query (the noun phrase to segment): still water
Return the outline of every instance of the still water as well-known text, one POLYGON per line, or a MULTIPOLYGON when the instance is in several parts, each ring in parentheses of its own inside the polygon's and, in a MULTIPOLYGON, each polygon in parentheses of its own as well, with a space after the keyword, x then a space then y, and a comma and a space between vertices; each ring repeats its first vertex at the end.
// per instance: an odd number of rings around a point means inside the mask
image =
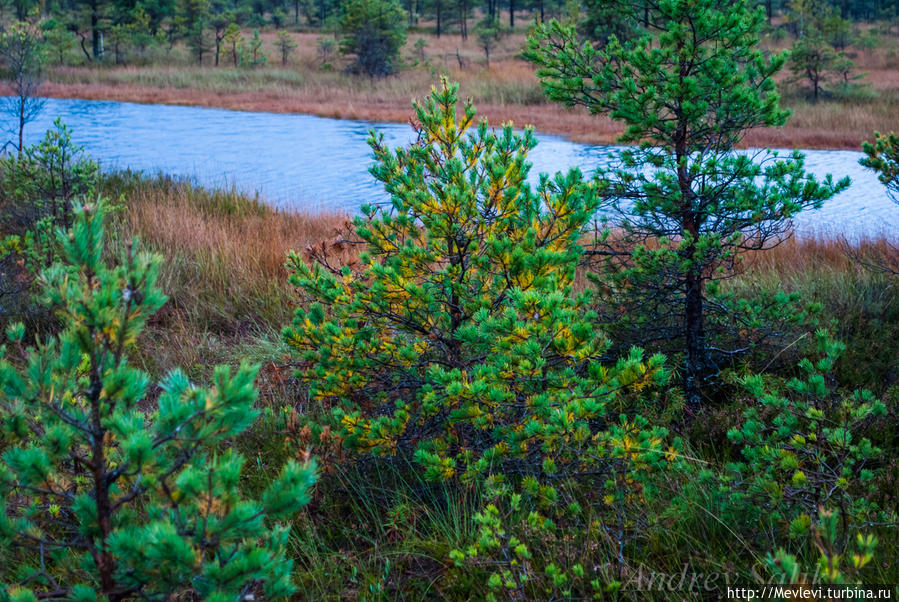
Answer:
MULTIPOLYGON (((107 170, 128 168, 154 174, 160 172, 193 178, 205 186, 232 186, 248 192, 258 192, 261 198, 274 205, 312 210, 333 209, 354 212, 360 204, 386 201, 382 187, 367 171, 372 162, 366 139, 371 128, 381 131, 390 146, 407 145, 413 138, 408 124, 379 124, 302 115, 231 111, 220 109, 98 101, 47 99, 42 115, 26 127, 26 144, 38 142, 57 116, 71 129, 74 140, 107 170)), ((818 211, 806 212, 795 219, 798 232, 847 234, 852 237, 885 234, 899 237, 899 207, 891 201, 873 173, 858 164, 861 152, 808 150, 806 154, 806 168, 816 175, 850 176, 853 185, 818 211)), ((587 173, 606 161, 611 147, 574 143, 557 136, 538 134, 539 146, 531 153, 532 173, 560 171, 576 165, 587 173)))

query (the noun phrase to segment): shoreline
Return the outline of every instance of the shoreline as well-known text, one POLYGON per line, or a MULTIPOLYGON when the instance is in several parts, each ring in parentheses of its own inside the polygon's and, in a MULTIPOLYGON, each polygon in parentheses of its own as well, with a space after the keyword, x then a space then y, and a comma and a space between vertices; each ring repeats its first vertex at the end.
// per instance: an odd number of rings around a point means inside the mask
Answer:
MULTIPOLYGON (((101 84, 60 83, 49 81, 44 83, 40 91, 41 96, 60 99, 100 100, 150 104, 217 108, 237 111, 311 115, 335 119, 369 121, 379 123, 407 123, 412 117, 411 98, 404 103, 394 99, 325 100, 308 94, 279 90, 224 93, 186 88, 163 88, 130 84, 101 84)), ((622 129, 606 117, 591 116, 582 110, 568 109, 557 104, 519 105, 479 102, 474 100, 480 118, 486 118, 494 125, 511 121, 517 127, 532 125, 537 133, 558 136, 573 142, 602 145, 616 144, 622 129)), ((861 142, 870 138, 872 131, 847 142, 845 133, 819 128, 790 127, 789 122, 784 128, 760 128, 747 133, 737 148, 762 148, 824 150, 861 150, 861 142)))

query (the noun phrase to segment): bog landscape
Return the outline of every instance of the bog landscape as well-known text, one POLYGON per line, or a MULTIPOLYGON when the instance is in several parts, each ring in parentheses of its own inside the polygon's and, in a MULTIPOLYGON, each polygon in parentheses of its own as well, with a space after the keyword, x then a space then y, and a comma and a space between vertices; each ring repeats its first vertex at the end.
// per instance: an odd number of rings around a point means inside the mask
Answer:
POLYGON ((894 0, 138 0, 0 0, 0 111, 5 127, 0 162, 0 602, 124 600, 888 600, 899 596, 899 99, 899 4, 894 0))

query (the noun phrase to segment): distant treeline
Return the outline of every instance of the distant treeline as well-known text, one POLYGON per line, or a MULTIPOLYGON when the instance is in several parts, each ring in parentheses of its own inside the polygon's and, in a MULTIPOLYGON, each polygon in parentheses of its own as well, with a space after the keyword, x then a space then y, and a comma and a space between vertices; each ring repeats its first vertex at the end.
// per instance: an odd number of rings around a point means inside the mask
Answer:
MULTIPOLYGON (((45 28, 67 38, 74 37, 88 60, 95 60, 118 44, 141 47, 161 43, 172 44, 205 35, 221 44, 229 25, 252 27, 300 28, 328 31, 338 29, 342 17, 352 3, 347 0, 4 0, 0 5, 0 21, 45 19, 45 28)), ((406 16, 406 25, 441 34, 460 34, 467 38, 470 20, 483 18, 505 27, 523 26, 535 19, 544 20, 554 17, 583 23, 584 34, 599 40, 614 34, 621 38, 636 32, 651 21, 650 14, 654 9, 654 0, 395 0, 406 16)), ((759 0, 771 21, 779 18, 796 35, 801 37, 805 19, 824 14, 850 20, 891 20, 899 16, 899 5, 893 0, 759 0)))

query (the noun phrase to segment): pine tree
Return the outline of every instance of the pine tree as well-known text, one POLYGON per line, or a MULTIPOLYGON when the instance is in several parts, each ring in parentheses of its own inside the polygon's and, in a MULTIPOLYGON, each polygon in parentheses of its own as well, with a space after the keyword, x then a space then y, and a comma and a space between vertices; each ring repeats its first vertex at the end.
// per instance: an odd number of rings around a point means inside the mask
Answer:
POLYGON ((202 64, 203 56, 212 50, 213 42, 210 38, 209 24, 211 15, 209 0, 183 0, 180 7, 179 15, 176 20, 187 45, 196 56, 198 64, 202 64))
POLYGON ((4 80, 9 86, 11 95, 3 99, 5 113, 14 119, 18 133, 18 144, 16 148, 20 154, 23 150, 24 130, 26 124, 34 120, 42 111, 45 100, 39 97, 39 92, 43 79, 43 71, 45 59, 45 45, 41 31, 27 23, 19 22, 13 24, 0 34, 0 58, 5 68, 4 80))
POLYGON ((238 63, 240 66, 251 67, 258 67, 267 64, 267 57, 262 51, 262 41, 258 29, 253 29, 253 37, 242 46, 238 63))
POLYGON ((341 28, 344 34, 340 41, 341 52, 354 57, 351 69, 373 77, 390 75, 399 69, 400 51, 406 41, 405 12, 396 0, 350 0, 343 8, 344 12, 341 22, 341 28))
POLYGON ((606 404, 625 390, 639 390, 666 377, 662 357, 643 358, 638 349, 616 363, 605 358, 608 342, 593 326, 584 295, 573 295, 572 286, 581 251, 579 241, 596 208, 596 198, 577 170, 542 178, 535 191, 526 182, 529 151, 536 145, 531 130, 515 135, 510 124, 493 133, 484 121, 474 127, 475 112, 470 103, 457 115, 457 87, 444 81, 425 102, 415 104, 417 143, 407 149, 388 150, 378 135, 369 139, 378 163, 371 170, 392 197, 390 207, 362 207, 366 217, 355 220, 355 231, 365 248, 360 269, 333 264, 320 253, 311 266, 295 253, 289 259, 290 278, 305 300, 284 336, 303 361, 299 376, 308 383, 310 395, 331 409, 351 449, 382 456, 415 457, 430 479, 475 478, 513 468, 515 474, 552 474, 557 477, 584 472, 600 474, 605 454, 584 452, 605 443, 600 437, 606 404))
POLYGON ((277 38, 274 44, 278 48, 281 55, 281 62, 282 66, 286 66, 289 57, 297 47, 296 41, 285 31, 282 30, 277 32, 277 38))
POLYGON ((475 32, 479 46, 484 50, 486 66, 489 70, 490 62, 490 54, 497 46, 504 31, 498 19, 492 20, 486 17, 476 25, 475 32))
POLYGON ((226 45, 229 47, 233 65, 237 66, 240 58, 244 51, 244 39, 239 26, 235 23, 231 23, 225 28, 224 38, 226 45))
POLYGON ((707 283, 730 274, 737 252, 746 249, 762 249, 789 232, 789 219, 804 208, 817 207, 848 185, 848 180, 835 184, 829 176, 821 183, 805 173, 802 156, 796 152, 788 158, 733 152, 748 129, 784 125, 789 112, 779 108, 773 77, 786 61, 784 53, 768 56, 757 46, 764 16, 760 8, 752 11, 745 0, 661 0, 650 15, 650 26, 661 33, 624 44, 613 37, 602 49, 580 42, 573 27, 553 22, 534 30, 526 56, 539 66, 538 74, 549 97, 568 106, 584 106, 593 114, 606 114, 626 127, 619 141, 641 145, 618 153, 621 167, 596 174, 623 238, 612 245, 602 239, 593 251, 599 257, 624 260, 627 286, 644 288, 644 297, 667 307, 679 307, 679 334, 683 340, 685 389, 690 402, 699 403, 703 384, 714 368, 708 354, 705 328, 707 283))
POLYGON ((103 259, 103 206, 79 208, 72 233, 60 235, 67 263, 55 265, 42 275, 47 298, 57 308, 64 327, 59 335, 24 347, 24 328, 16 324, 7 331, 12 343, 0 358, 0 500, 0 548, 9 583, 0 585, 0 600, 168 599, 177 593, 213 600, 233 600, 257 592, 270 596, 289 595, 291 562, 285 556, 287 526, 272 522, 289 519, 308 499, 307 490, 314 480, 314 466, 289 462, 257 501, 240 494, 240 477, 244 459, 229 448, 228 441, 248 428, 256 418, 254 379, 258 368, 242 365, 234 374, 226 367, 216 367, 213 387, 193 387, 182 371, 173 371, 163 381, 154 412, 148 412, 148 376, 127 362, 147 319, 167 300, 155 285, 161 260, 131 245, 119 265, 107 265, 103 259))
MULTIPOLYGON (((863 141, 862 149, 866 156, 858 162, 863 166, 873 170, 877 175, 878 179, 886 188, 887 195, 894 201, 899 203, 899 135, 892 132, 885 134, 874 132, 874 142, 863 141)), ((856 259, 863 264, 885 272, 894 276, 899 276, 899 246, 888 242, 885 246, 887 250, 888 256, 871 261, 856 255, 856 259)))
POLYGON ((808 80, 812 93, 812 98, 815 103, 819 100, 824 83, 835 70, 837 55, 833 48, 819 31, 815 29, 811 29, 795 43, 790 54, 790 68, 794 75, 793 81, 808 80))

